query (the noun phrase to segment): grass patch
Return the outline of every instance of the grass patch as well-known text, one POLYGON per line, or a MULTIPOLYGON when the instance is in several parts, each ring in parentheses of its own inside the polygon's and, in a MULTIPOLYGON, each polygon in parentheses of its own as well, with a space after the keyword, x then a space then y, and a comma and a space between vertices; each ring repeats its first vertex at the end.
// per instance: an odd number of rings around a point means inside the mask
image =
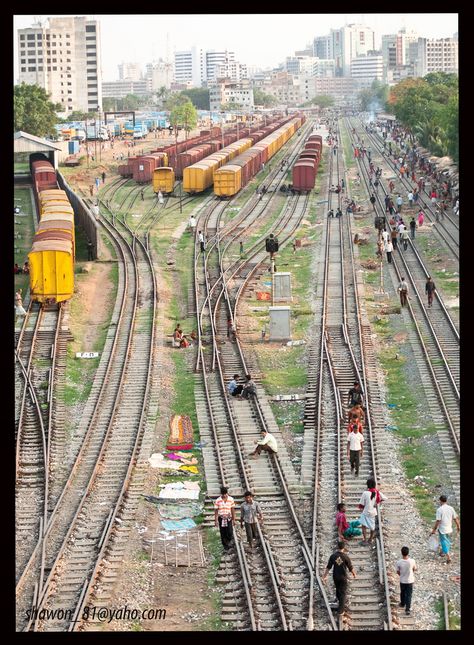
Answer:
MULTIPOLYGON (((404 442, 401 448, 402 463, 418 510, 425 521, 431 522, 435 507, 430 491, 434 490, 437 485, 442 483, 437 476, 438 471, 433 465, 431 451, 426 443, 426 437, 436 433, 436 427, 431 423, 427 423, 423 420, 417 399, 417 392, 410 383, 406 373, 410 366, 406 358, 400 354, 398 347, 389 347, 378 357, 385 372, 385 382, 387 389, 387 404, 396 406, 390 410, 395 428, 395 432, 404 442), (414 482, 414 476, 422 475, 424 482, 423 486, 414 482)), ((391 336, 390 325, 388 321, 378 321, 376 328, 381 328, 383 337, 391 336)))
MULTIPOLYGON (((286 347, 276 351, 272 348, 265 348, 266 360, 261 360, 262 378, 262 382, 268 395, 273 395, 281 393, 294 393, 296 389, 301 389, 306 387, 307 379, 306 366, 303 361, 305 354, 305 346, 298 346, 296 347, 286 347)), ((259 357, 262 358, 262 352, 259 357)))
POLYGON ((86 360, 76 359, 73 351, 70 346, 67 351, 66 368, 66 381, 62 393, 62 402, 67 406, 73 406, 80 402, 86 401, 89 396, 93 382, 93 376, 99 363, 100 357, 86 360))
POLYGON ((182 351, 176 351, 171 354, 175 369, 174 381, 178 386, 176 387, 172 405, 172 414, 188 415, 191 419, 193 426, 195 440, 199 440, 198 422, 195 405, 194 392, 194 375, 187 365, 186 358, 186 352, 182 351))

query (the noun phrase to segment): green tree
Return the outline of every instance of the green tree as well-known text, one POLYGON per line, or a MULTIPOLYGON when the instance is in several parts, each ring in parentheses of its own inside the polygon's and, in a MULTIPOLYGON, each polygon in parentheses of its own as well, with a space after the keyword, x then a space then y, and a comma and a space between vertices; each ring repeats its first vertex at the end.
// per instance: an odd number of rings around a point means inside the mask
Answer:
POLYGON ((192 89, 183 90, 181 94, 188 97, 196 109, 209 110, 210 108, 209 89, 205 88, 190 88, 192 89))
POLYGON ((189 132, 196 127, 198 119, 196 109, 188 98, 183 103, 181 98, 177 98, 176 104, 170 112, 169 121, 175 132, 175 142, 177 146, 178 129, 184 128, 185 132, 185 139, 187 140, 189 132))
POLYGON ((139 97, 133 94, 127 94, 122 100, 122 109, 125 110, 137 110, 140 105, 140 101, 139 97))
POLYGON ((334 103, 334 99, 332 96, 326 95, 318 95, 311 99, 310 104, 318 106, 322 109, 330 107, 335 104, 334 103))
POLYGON ((24 83, 14 86, 14 125, 15 131, 21 130, 38 137, 51 136, 55 135, 55 124, 59 122, 56 112, 62 110, 62 106, 53 103, 49 100, 49 96, 44 89, 37 85, 32 85, 24 83))
POLYGON ((259 88, 255 87, 253 90, 254 100, 254 104, 265 107, 270 107, 279 102, 276 97, 270 94, 265 93, 264 91, 259 88))

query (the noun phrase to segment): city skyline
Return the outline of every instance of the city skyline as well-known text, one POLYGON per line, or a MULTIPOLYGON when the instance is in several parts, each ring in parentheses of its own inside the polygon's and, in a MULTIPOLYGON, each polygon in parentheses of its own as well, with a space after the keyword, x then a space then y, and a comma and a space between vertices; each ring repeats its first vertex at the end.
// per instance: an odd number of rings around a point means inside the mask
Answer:
MULTIPOLYGON (((395 33, 403 28, 428 38, 451 38, 458 30, 458 13, 367 13, 359 14, 337 13, 331 14, 205 14, 180 15, 144 14, 85 15, 92 19, 100 21, 103 81, 112 81, 118 79, 118 65, 123 62, 139 63, 144 71, 145 65, 161 58, 173 61, 174 51, 188 50, 195 45, 206 50, 233 51, 237 60, 252 67, 269 68, 276 67, 296 51, 304 49, 317 36, 324 36, 332 29, 336 29, 348 24, 363 24, 374 29, 376 36, 376 47, 380 47, 380 39, 383 34, 395 33), (231 30, 225 28, 229 25, 233 26, 231 30), (247 36, 242 39, 242 32, 247 36)), ((14 15, 14 81, 18 79, 17 29, 31 27, 37 19, 44 21, 50 17, 76 15, 64 13, 38 16, 28 15, 14 15)))

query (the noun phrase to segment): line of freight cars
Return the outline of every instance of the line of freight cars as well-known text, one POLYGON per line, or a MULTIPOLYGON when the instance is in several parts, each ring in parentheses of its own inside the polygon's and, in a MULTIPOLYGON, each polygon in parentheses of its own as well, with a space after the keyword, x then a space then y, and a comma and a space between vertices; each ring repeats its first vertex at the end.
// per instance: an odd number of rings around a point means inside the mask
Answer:
POLYGON ((183 172, 183 191, 192 194, 202 192, 211 186, 214 182, 216 172, 227 163, 240 155, 257 143, 262 141, 262 138, 268 135, 272 136, 284 124, 290 120, 289 117, 278 121, 270 126, 255 132, 248 138, 239 139, 239 140, 216 153, 205 158, 199 162, 185 168, 183 172))
MULTIPOLYGON (((185 168, 237 141, 239 132, 236 128, 222 134, 220 127, 214 126, 207 130, 202 130, 199 136, 158 148, 145 155, 128 158, 127 163, 118 166, 118 173, 124 177, 130 177, 139 183, 154 181, 154 192, 169 193, 173 191, 174 179, 181 179, 185 168), (154 171, 164 167, 168 169, 159 172, 155 178, 154 171)), ((275 129, 279 125, 269 125, 274 121, 269 119, 267 127, 262 129, 258 126, 240 128, 240 133, 248 129, 250 138, 257 140, 275 129)))
POLYGON ((310 191, 314 188, 316 178, 322 153, 322 135, 311 134, 306 141, 303 151, 299 155, 297 160, 293 166, 292 173, 292 184, 293 190, 302 193, 306 193, 310 191))
POLYGON ((74 267, 75 247, 74 212, 65 191, 59 188, 54 168, 47 158, 40 153, 35 153, 30 156, 30 170, 33 182, 35 199, 39 216, 39 222, 28 257, 30 270, 30 300, 46 304, 60 303, 71 298, 74 291, 74 267))
POLYGON ((246 186, 262 167, 264 163, 268 162, 296 132, 302 126, 306 119, 305 115, 298 115, 238 156, 229 163, 215 170, 213 179, 214 183, 214 193, 221 197, 230 197, 238 193, 242 188, 246 186))

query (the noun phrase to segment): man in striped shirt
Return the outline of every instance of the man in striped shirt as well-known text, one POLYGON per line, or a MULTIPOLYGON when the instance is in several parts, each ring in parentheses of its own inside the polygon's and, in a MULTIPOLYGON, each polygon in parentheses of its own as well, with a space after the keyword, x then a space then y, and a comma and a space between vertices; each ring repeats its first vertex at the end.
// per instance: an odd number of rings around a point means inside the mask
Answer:
POLYGON ((225 550, 229 550, 233 537, 233 531, 232 527, 236 520, 235 515, 235 503, 233 498, 228 495, 228 489, 225 487, 221 487, 221 496, 217 498, 214 504, 215 520, 215 526, 219 527, 222 543, 225 550))

